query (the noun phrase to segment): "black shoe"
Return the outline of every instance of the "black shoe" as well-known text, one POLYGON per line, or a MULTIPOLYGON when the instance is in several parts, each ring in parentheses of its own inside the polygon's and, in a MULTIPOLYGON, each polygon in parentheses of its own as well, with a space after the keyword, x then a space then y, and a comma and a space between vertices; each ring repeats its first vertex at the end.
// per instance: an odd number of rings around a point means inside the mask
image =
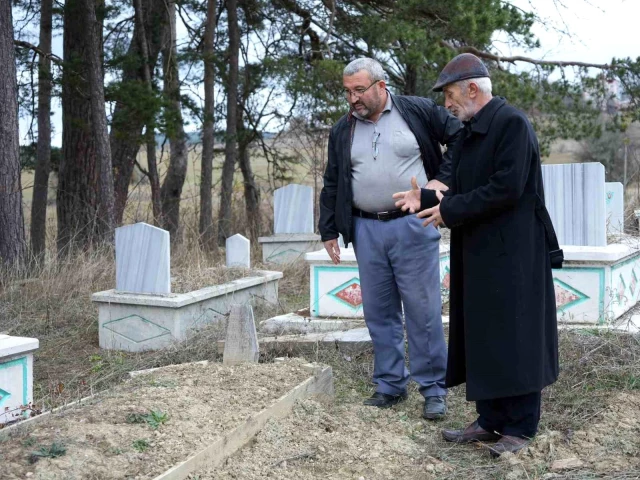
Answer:
POLYGON ((490 455, 494 458, 498 458, 504 453, 509 452, 514 454, 523 449, 527 447, 531 442, 531 440, 512 436, 502 436, 499 441, 492 446, 488 448, 490 455))
POLYGON ((425 401, 423 411, 423 418, 431 420, 443 419, 447 411, 446 396, 431 396, 429 397, 425 397, 425 401))
POLYGON ((392 395, 376 392, 368 399, 363 402, 364 405, 369 406, 374 406, 380 408, 389 408, 407 399, 408 395, 406 392, 398 395, 392 395))

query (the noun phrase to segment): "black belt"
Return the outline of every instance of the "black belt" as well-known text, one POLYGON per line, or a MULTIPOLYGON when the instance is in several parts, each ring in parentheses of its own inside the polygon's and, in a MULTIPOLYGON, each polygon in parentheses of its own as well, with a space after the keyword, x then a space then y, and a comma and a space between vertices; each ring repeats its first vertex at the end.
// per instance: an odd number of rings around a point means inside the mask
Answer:
POLYGON ((363 211, 354 207, 353 207, 352 211, 354 216, 356 216, 367 219, 373 219, 383 221, 387 221, 406 216, 411 214, 411 212, 407 210, 406 212, 399 209, 397 210, 373 213, 363 211))

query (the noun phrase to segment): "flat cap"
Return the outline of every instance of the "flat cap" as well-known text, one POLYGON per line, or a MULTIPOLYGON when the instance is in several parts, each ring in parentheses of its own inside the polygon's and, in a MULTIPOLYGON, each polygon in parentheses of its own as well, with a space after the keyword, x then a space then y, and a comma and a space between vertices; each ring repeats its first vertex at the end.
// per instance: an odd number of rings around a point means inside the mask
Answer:
POLYGON ((486 67, 480 59, 474 55, 469 53, 463 53, 453 58, 444 68, 440 74, 435 85, 431 89, 436 92, 442 91, 445 86, 459 81, 473 78, 488 77, 490 76, 486 67))

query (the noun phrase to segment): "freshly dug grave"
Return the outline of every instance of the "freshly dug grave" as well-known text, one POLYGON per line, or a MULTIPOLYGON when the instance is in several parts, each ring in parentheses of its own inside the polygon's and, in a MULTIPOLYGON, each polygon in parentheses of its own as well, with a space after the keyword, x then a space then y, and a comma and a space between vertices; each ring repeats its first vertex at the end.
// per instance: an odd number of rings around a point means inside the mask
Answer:
MULTIPOLYGON (((261 479, 296 480, 326 479, 379 480, 394 478, 417 480, 446 479, 527 479, 640 478, 640 393, 619 393, 582 431, 542 431, 528 449, 516 455, 507 454, 495 462, 479 445, 452 445, 441 440, 440 429, 451 426, 451 420, 436 423, 420 420, 421 397, 414 392, 408 401, 386 411, 364 406, 352 399, 347 403, 328 405, 309 399, 297 404, 289 417, 279 421, 270 421, 257 436, 255 442, 231 458, 221 467, 200 472, 194 478, 201 480, 261 479)), ((455 398, 452 407, 467 410, 469 406, 455 398)), ((471 420, 476 416, 469 410, 466 415, 471 420)))
POLYGON ((215 362, 204 366, 196 364, 169 367, 139 376, 91 399, 88 404, 68 409, 32 424, 0 433, 0 461, 3 479, 33 478, 38 479, 151 479, 206 447, 253 415, 274 403, 279 398, 312 375, 302 367, 299 359, 281 363, 244 365, 229 367, 215 362))
POLYGON ((363 406, 360 402, 327 404, 310 399, 297 403, 288 418, 276 421, 269 421, 251 446, 246 447, 218 468, 199 472, 193 477, 202 480, 229 480, 234 479, 251 480, 267 478, 283 480, 334 479, 365 480, 398 478, 421 480, 439 478, 454 467, 430 455, 429 443, 438 437, 441 424, 423 422, 420 418, 421 397, 414 392, 408 402, 386 410, 363 406))

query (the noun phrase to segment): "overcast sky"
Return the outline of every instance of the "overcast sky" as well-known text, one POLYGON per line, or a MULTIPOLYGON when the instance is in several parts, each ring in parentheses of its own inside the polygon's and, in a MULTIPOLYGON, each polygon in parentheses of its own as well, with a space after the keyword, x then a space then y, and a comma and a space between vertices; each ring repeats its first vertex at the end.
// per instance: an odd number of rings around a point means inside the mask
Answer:
MULTIPOLYGON (((496 46, 502 55, 524 55, 532 57, 559 60, 572 60, 596 63, 608 63, 612 58, 631 57, 635 59, 640 56, 640 42, 637 37, 640 26, 640 0, 511 0, 518 6, 528 11, 534 10, 546 23, 534 26, 534 32, 540 40, 541 48, 533 51, 512 48, 500 40, 500 36, 496 37, 496 46), (556 29, 570 31, 572 38, 559 34, 556 29)), ((53 145, 60 146, 62 132, 60 106, 58 101, 54 100, 52 121, 54 130, 52 141, 53 145)), ((28 118, 20 121, 21 131, 21 143, 27 143, 28 118)), ((54 40, 54 53, 62 54, 62 39, 59 37, 54 40)))

